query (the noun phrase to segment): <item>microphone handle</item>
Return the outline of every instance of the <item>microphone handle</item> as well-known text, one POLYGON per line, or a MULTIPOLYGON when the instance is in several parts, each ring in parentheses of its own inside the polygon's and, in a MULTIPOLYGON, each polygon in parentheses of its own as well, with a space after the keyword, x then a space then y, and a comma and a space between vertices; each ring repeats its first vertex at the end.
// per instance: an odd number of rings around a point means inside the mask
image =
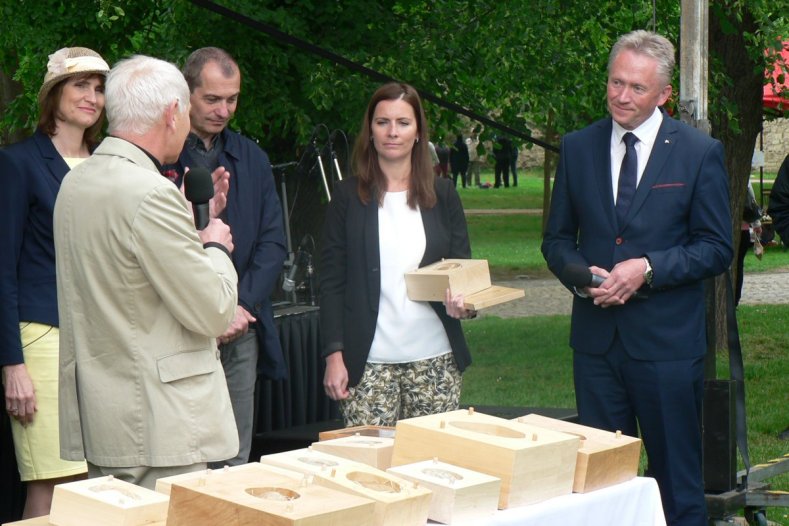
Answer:
POLYGON ((193 212, 195 224, 197 230, 202 230, 208 225, 209 221, 209 207, 208 203, 193 203, 193 212))

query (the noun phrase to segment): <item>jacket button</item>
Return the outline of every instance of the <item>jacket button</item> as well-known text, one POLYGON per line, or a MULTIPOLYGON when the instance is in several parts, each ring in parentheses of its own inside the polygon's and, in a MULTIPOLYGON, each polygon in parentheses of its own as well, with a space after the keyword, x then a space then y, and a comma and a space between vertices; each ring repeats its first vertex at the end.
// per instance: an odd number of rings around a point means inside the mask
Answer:
POLYGON ((615 240, 615 244, 617 245, 621 245, 624 241, 622 237, 617 237, 615 240))

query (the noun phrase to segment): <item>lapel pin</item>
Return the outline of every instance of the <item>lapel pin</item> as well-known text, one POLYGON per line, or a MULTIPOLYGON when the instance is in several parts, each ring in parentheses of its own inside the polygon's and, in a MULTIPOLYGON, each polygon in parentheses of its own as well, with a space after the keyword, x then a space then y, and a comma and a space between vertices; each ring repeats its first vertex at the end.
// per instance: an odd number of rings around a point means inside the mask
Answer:
POLYGON ((666 144, 670 144, 670 140, 669 139, 665 139, 664 142, 666 144))

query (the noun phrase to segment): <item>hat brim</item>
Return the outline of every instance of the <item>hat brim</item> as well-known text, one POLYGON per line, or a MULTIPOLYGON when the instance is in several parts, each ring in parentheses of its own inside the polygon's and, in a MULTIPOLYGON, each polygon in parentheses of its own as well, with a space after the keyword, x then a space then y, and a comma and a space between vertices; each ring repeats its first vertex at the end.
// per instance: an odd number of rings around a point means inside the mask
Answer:
POLYGON ((38 101, 39 105, 43 103, 44 100, 53 87, 60 82, 75 76, 83 76, 98 75, 106 78, 109 71, 97 69, 88 69, 80 71, 65 73, 57 77, 50 79, 42 84, 38 94, 38 101))

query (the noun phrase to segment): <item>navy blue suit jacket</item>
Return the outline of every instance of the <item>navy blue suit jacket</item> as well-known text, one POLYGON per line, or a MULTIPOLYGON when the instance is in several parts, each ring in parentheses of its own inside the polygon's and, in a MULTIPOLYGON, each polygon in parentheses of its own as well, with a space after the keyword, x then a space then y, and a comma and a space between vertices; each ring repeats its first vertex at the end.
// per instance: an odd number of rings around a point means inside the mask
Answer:
MULTIPOLYGON (((273 319, 273 312, 270 297, 280 277, 286 255, 286 246, 282 210, 276 190, 270 162, 265 152, 253 141, 235 132, 226 129, 221 132, 224 143, 224 151, 219 157, 219 165, 225 167, 230 173, 230 187, 227 198, 226 214, 233 238, 234 250, 231 257, 238 275, 238 288, 239 304, 257 318, 255 328, 260 348, 258 370, 267 377, 275 380, 287 378, 287 368, 273 319)), ((183 153, 178 164, 179 173, 183 174, 185 158, 183 153)))
MULTIPOLYGON (((357 385, 362 375, 376 330, 381 287, 378 212, 379 205, 374 199, 365 205, 357 194, 357 178, 353 177, 336 184, 328 209, 323 232, 321 256, 320 291, 321 336, 323 341, 323 356, 339 351, 343 351, 343 359, 349 375, 349 386, 357 385)), ((437 205, 432 208, 421 210, 426 240, 426 247, 420 267, 445 258, 471 258, 471 253, 466 223, 461 201, 450 179, 436 178, 437 205)), ((430 302, 446 331, 455 360, 461 372, 472 362, 459 320, 447 316, 445 305, 440 302, 430 302)))
POLYGON ((0 151, 0 225, 0 245, 4 254, 0 258, 0 366, 23 363, 19 326, 20 320, 58 326, 54 241, 53 236, 53 213, 56 197, 63 179, 69 168, 47 135, 37 130, 33 136, 0 151))
POLYGON ((631 357, 644 360, 676 360, 701 356, 706 352, 705 311, 703 280, 726 271, 732 259, 732 229, 727 178, 722 143, 664 114, 654 146, 624 224, 617 225, 611 178, 610 145, 613 121, 607 118, 563 138, 550 211, 542 249, 550 270, 559 277, 567 264, 595 265, 610 271, 617 262, 648 255, 655 273, 651 287, 644 287, 647 299, 631 299, 623 306, 603 308, 594 305, 591 299, 574 297, 570 344, 576 352, 599 354, 606 352, 617 332, 631 357))

